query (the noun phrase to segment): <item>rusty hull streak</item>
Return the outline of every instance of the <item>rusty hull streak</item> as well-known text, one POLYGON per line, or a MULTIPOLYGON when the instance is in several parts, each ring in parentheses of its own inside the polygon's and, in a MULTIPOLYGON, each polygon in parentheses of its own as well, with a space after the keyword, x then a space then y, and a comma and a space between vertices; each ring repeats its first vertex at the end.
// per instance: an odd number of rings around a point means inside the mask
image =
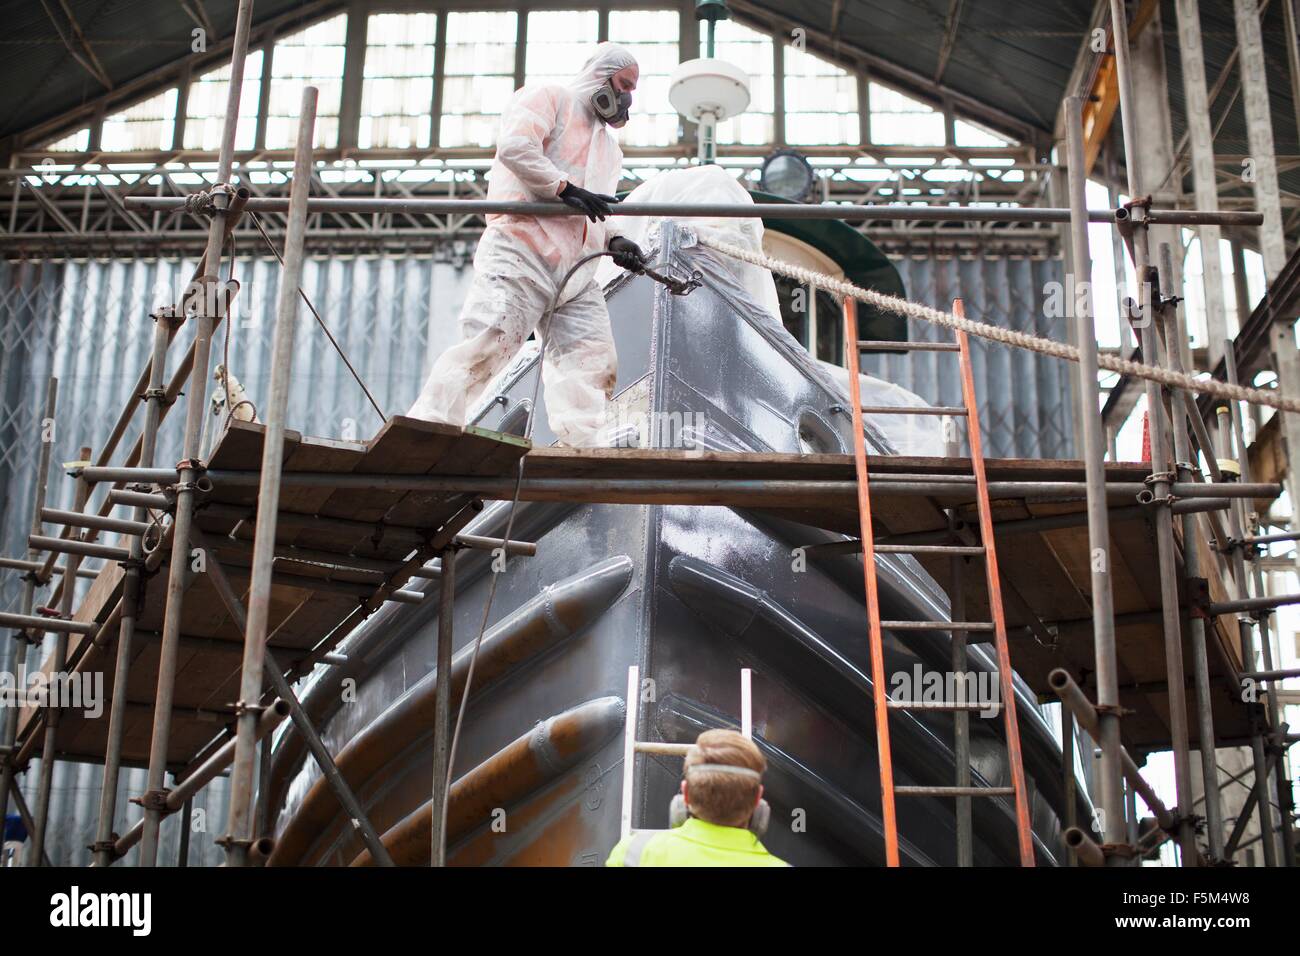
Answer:
MULTIPOLYGON (((536 840, 512 853, 509 860, 510 865, 521 865, 521 854, 527 854, 540 840, 554 851, 556 842, 566 839, 557 833, 557 826, 573 826, 581 821, 581 805, 573 802, 585 789, 581 780, 572 774, 555 786, 533 796, 523 804, 508 811, 508 827, 510 833, 519 833, 542 821, 548 821, 536 840)), ((499 865, 499 838, 503 835, 487 827, 480 827, 449 855, 449 865, 473 867, 499 865)), ((535 865, 567 865, 572 854, 553 853, 547 860, 537 861, 535 865)), ((577 840, 571 840, 567 845, 574 848, 577 844, 577 840)))
MULTIPOLYGON (((525 662, 588 627, 606 611, 627 588, 634 566, 627 556, 618 556, 601 562, 572 577, 547 588, 484 636, 476 669, 476 694, 481 692, 525 662)), ((436 708, 436 670, 425 676, 387 711, 346 744, 335 757, 336 765, 348 784, 358 790, 413 743, 432 734, 436 708)), ((280 833, 268 866, 302 865, 312 850, 312 844, 338 818, 339 808, 323 777, 315 781, 292 818, 280 833)), ((454 699, 463 692, 472 647, 467 646, 453 659, 452 684, 454 699)))
MULTIPOLYGON (((559 816, 550 820, 544 831, 537 834, 531 841, 512 852, 507 861, 483 855, 492 853, 494 839, 504 835, 489 831, 475 838, 475 842, 452 855, 451 864, 458 866, 484 866, 497 865, 554 867, 572 865, 575 855, 590 837, 584 826, 581 804, 574 804, 559 816)), ((516 814, 510 815, 512 831, 517 830, 516 814)))
MULTIPOLYGON (((459 779, 451 789, 448 817, 449 842, 490 821, 493 808, 511 806, 566 773, 620 732, 624 721, 624 704, 620 697, 603 697, 580 705, 544 721, 459 779)), ((429 800, 384 834, 382 840, 398 865, 428 865, 431 834, 429 800)), ((363 852, 352 861, 352 866, 373 866, 369 852, 363 852)))

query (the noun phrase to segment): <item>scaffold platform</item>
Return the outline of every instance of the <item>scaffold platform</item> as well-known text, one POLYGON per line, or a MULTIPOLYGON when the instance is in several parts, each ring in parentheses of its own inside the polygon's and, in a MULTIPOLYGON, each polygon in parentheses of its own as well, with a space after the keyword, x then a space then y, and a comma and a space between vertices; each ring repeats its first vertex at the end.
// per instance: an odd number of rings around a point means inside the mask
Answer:
MULTIPOLYGON (((733 507, 852 536, 858 524, 853 457, 845 454, 809 455, 691 450, 534 448, 517 436, 394 417, 367 443, 286 434, 268 646, 284 670, 299 676, 324 657, 354 625, 389 599, 417 603, 425 594, 404 584, 437 574, 424 564, 458 533, 484 498, 519 500, 733 507)), ((1061 666, 1086 687, 1093 663, 1089 557, 1083 465, 1079 461, 990 459, 987 463, 1010 631, 1018 672, 1044 700, 1054 699, 1046 675, 1061 666)), ((1105 466, 1110 507, 1118 659, 1126 745, 1136 753, 1169 748, 1170 736, 1156 542, 1136 495, 1150 471, 1150 463, 1112 463, 1105 466)), ((244 635, 210 574, 188 574, 168 763, 182 774, 224 741, 235 716, 244 635)), ((196 499, 195 522, 203 548, 225 569, 241 601, 248 586, 264 426, 232 420, 207 462, 211 488, 196 499)), ((879 544, 952 541, 946 509, 973 507, 974 489, 958 478, 970 470, 965 458, 868 457, 879 544)), ((149 571, 160 586, 144 588, 128 696, 130 716, 123 737, 123 765, 144 765, 148 761, 169 550, 165 537, 155 550, 163 562, 149 571)), ((72 618, 91 633, 70 634, 69 668, 100 668, 112 680, 107 634, 122 596, 123 568, 109 561, 72 618)), ((1211 679, 1215 686, 1215 724, 1223 742, 1247 739, 1250 730, 1234 690, 1242 665, 1235 618, 1221 614, 1212 632, 1211 679)), ((91 760, 103 754, 108 723, 65 709, 59 722, 58 757, 91 760)), ((1227 593, 1208 556, 1200 564, 1211 572, 1202 592, 1181 594, 1185 613, 1197 613, 1227 593)), ((20 762, 33 755, 41 739, 35 708, 22 712, 18 740, 20 762)), ((963 575, 967 617, 987 614, 987 596, 974 575, 963 575)), ((947 556, 914 556, 941 586, 948 586, 947 556)), ((857 542, 851 537, 809 548, 834 559, 855 553, 857 542)), ((136 470, 163 488, 176 479, 172 469, 136 470)), ((167 500, 156 488, 152 493, 163 511, 167 500)))

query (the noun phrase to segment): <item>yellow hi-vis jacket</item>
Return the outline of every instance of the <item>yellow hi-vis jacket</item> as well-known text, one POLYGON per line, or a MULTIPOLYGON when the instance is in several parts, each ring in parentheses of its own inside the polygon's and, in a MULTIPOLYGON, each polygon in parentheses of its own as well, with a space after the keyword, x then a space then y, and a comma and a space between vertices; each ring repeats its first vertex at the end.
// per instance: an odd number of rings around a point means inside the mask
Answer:
POLYGON ((720 826, 691 816, 679 827, 664 831, 648 830, 635 831, 615 845, 605 866, 676 867, 710 866, 721 867, 755 867, 788 866, 785 862, 769 853, 755 834, 744 828, 720 826))

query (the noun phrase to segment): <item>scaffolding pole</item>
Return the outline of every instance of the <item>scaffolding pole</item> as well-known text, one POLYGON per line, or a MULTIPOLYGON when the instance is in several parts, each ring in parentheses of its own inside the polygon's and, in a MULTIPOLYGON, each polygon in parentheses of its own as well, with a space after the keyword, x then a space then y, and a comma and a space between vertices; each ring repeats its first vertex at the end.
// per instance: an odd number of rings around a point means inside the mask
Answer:
MULTIPOLYGON (((157 862, 159 830, 167 808, 164 781, 167 765, 182 612, 189 568, 195 484, 200 475, 199 449, 205 410, 210 351, 216 311, 225 307, 226 298, 217 291, 228 212, 228 197, 221 192, 214 196, 215 209, 210 223, 204 260, 207 271, 195 318, 194 357, 187 401, 182 460, 178 466, 177 487, 158 674, 146 793, 143 799, 145 814, 140 849, 140 865, 152 868, 157 862)), ((231 177, 236 133, 252 15, 252 0, 240 0, 236 18, 225 118, 216 174, 217 183, 226 184, 231 177)))
MULTIPOLYGON (((294 727, 302 736, 324 778, 353 826, 379 866, 394 866, 393 862, 359 800, 342 775, 284 674, 283 670, 270 649, 266 647, 263 652, 264 675, 273 693, 286 704, 294 727)), ((247 633, 247 614, 220 561, 210 557, 208 566, 214 589, 241 631, 247 633)), ((258 806, 257 835, 266 837, 264 816, 269 816, 270 809, 266 802, 269 797, 268 781, 271 749, 269 737, 260 739, 261 763, 257 778, 258 806)), ((207 547, 207 538, 202 538, 203 545, 207 547)))
MULTIPOLYGON (((771 218, 787 220, 836 220, 848 222, 891 221, 1053 223, 1069 224, 1071 215, 1070 208, 1017 206, 983 207, 892 204, 659 203, 637 202, 611 205, 611 216, 678 218, 771 218)), ((581 212, 559 202, 400 198, 350 198, 316 197, 308 201, 309 214, 401 214, 475 216, 501 214, 536 217, 581 216, 581 212)), ((1259 226, 1264 219, 1255 211, 1151 209, 1151 224, 1186 226, 1213 224, 1224 226, 1259 226)), ((128 208, 162 212, 184 209, 186 197, 127 196, 123 198, 128 208)), ((250 212, 287 213, 291 200, 269 197, 248 199, 247 208, 250 212)), ((1095 209, 1086 211, 1089 222, 1114 224, 1123 210, 1095 209)))
MULTIPOLYGON (((31 524, 31 534, 38 535, 42 529, 41 515, 44 508, 49 470, 55 435, 53 431, 57 401, 58 379, 50 377, 47 384, 43 419, 37 423, 37 432, 41 439, 36 479, 33 491, 33 506, 31 524), (47 423, 51 430, 47 432, 47 423)), ((0 821, 7 817, 9 796, 14 787, 16 769, 14 758, 14 746, 16 739, 19 708, 15 706, 5 708, 1 742, 5 749, 0 758, 0 821)), ((11 639, 17 642, 14 661, 15 673, 22 686, 26 687, 26 677, 29 637, 21 628, 11 639)), ((30 568, 24 576, 21 612, 23 616, 32 616, 39 572, 30 568)), ((37 552, 29 545, 27 553, 29 562, 36 564, 37 552)))
MULTIPOLYGON (((1264 749, 1260 731, 1253 735, 1251 745, 1262 837, 1261 844, 1267 866, 1277 864, 1272 829, 1264 749)), ((1253 622, 1257 622, 1260 641, 1264 648, 1266 662, 1272 659, 1267 615, 1259 607, 1253 620, 1244 610, 1238 618, 1244 668, 1248 671, 1256 670, 1253 622)), ((1276 765, 1279 806, 1282 810, 1281 831, 1285 866, 1294 865, 1294 827, 1290 818, 1291 786, 1286 770, 1285 754, 1280 754, 1276 765)), ((1251 471, 1248 451, 1245 445, 1240 406, 1232 402, 1228 408, 1232 428, 1223 427, 1224 448, 1234 447, 1227 442, 1229 430, 1234 443, 1242 481, 1249 481, 1251 471)), ((1246 525, 1246 501, 1236 501, 1232 515, 1234 525, 1233 534, 1238 543, 1233 549, 1234 563, 1244 604, 1247 592, 1244 545, 1246 525)), ((1225 365, 1228 381, 1234 384, 1238 381, 1234 341, 1225 342, 1225 365)), ((1255 595, 1263 597, 1265 590, 1265 580, 1258 561, 1251 560, 1255 595)), ((1273 729, 1280 729, 1280 715, 1275 694, 1271 686, 1268 696, 1273 729)))
MULTIPOLYGON (((40 866, 44 856, 54 768, 57 752, 57 734, 60 712, 54 701, 47 704, 35 812, 35 830, 31 835, 29 866, 40 866)), ((81 558, 75 554, 69 554, 63 582, 59 612, 59 621, 71 621, 73 614, 73 602, 76 590, 76 570, 81 558)), ((66 668, 69 632, 61 629, 56 634, 55 647, 51 658, 50 673, 57 676, 66 668)), ((75 483, 74 510, 83 511, 89 496, 90 484, 78 476, 75 483)), ((89 461, 92 453, 90 447, 81 447, 80 461, 89 461)))
POLYGON ((289 396, 306 229, 306 203, 312 175, 312 154, 317 98, 317 88, 308 85, 302 92, 284 260, 279 289, 270 376, 270 397, 265 409, 266 423, 259 488, 240 691, 236 754, 232 769, 230 805, 225 843, 228 865, 244 866, 248 864, 248 851, 254 838, 251 810, 256 753, 256 726, 264 679, 264 660, 271 608, 272 573, 284 451, 285 418, 289 396))
MULTIPOLYGON (((1221 800, 1217 780, 1217 762, 1207 648, 1206 617, 1193 612, 1188 619, 1189 637, 1195 692, 1195 703, 1209 843, 1209 857, 1216 862, 1222 859, 1223 841, 1221 800)), ((1199 415, 1195 403, 1188 403, 1187 414, 1175 413, 1173 432, 1175 465, 1180 482, 1189 482, 1193 479, 1192 451, 1185 423, 1189 415, 1199 415)), ((1182 519, 1183 574, 1189 579, 1200 578, 1200 524, 1195 514, 1183 514, 1182 519)), ((1163 301, 1161 311, 1167 344, 1184 340, 1182 327, 1177 314, 1177 299, 1163 301)), ((1162 275, 1172 277, 1172 250, 1167 242, 1160 245, 1162 275)), ((1177 372, 1183 371, 1180 350, 1171 344, 1167 351, 1170 367, 1177 372)), ((1175 395, 1174 408, 1178 408, 1184 394, 1175 395)), ((1213 458, 1214 450, 1208 447, 1204 449, 1207 458, 1213 458)), ((1184 805, 1180 797, 1180 807, 1190 813, 1191 803, 1184 805)))
MULTIPOLYGON (((1086 479, 1095 665, 1100 713, 1098 742, 1102 751, 1099 790, 1104 842, 1109 847, 1125 843, 1122 769, 1120 756, 1119 698, 1113 599, 1110 574, 1110 540, 1104 469, 1105 452, 1100 409, 1096 334, 1091 301, 1091 261, 1085 200, 1086 184, 1081 97, 1069 97, 1066 103, 1066 123, 1069 175, 1069 195, 1073 216, 1071 224, 1072 267, 1076 292, 1072 305, 1080 357, 1078 406, 1082 428, 1082 452, 1086 479)), ((1108 859, 1118 864, 1124 859, 1117 855, 1108 859)))
POLYGON ((447 779, 452 719, 452 655, 455 629, 453 624, 456 546, 448 546, 442 550, 436 661, 436 712, 434 720, 433 755, 433 773, 431 803, 431 867, 446 867, 446 839, 444 801, 450 792, 450 783, 447 779))
MULTIPOLYGON (((114 861, 113 827, 126 719, 126 700, 137 614, 142 591, 141 584, 144 563, 143 538, 137 534, 130 539, 130 552, 123 581, 123 598, 106 745, 104 771, 95 841, 92 846, 96 866, 107 867, 114 861)), ((152 468, 164 396, 162 389, 167 349, 174 330, 170 316, 154 316, 153 350, 149 371, 148 387, 144 394, 146 409, 141 435, 139 465, 152 468)), ((146 522, 149 516, 147 508, 136 506, 133 516, 136 522, 146 522)))
MULTIPOLYGON (((1190 760, 1177 571, 1170 496, 1174 477, 1167 459, 1170 450, 1159 385, 1148 380, 1145 388, 1151 437, 1152 461, 1151 491, 1156 505, 1156 535, 1164 629, 1171 732, 1177 794, 1179 843, 1183 865, 1194 865, 1198 858, 1194 828, 1187 811, 1190 806, 1190 760)), ((1127 167, 1129 195, 1135 199, 1144 196, 1136 155, 1138 139, 1124 0, 1110 0, 1110 6, 1125 155, 1130 157, 1127 167)), ((1142 205, 1135 203, 1131 210, 1131 247, 1139 289, 1140 336, 1144 360, 1150 364, 1159 365, 1159 352, 1155 331, 1148 240, 1149 219, 1142 205)))

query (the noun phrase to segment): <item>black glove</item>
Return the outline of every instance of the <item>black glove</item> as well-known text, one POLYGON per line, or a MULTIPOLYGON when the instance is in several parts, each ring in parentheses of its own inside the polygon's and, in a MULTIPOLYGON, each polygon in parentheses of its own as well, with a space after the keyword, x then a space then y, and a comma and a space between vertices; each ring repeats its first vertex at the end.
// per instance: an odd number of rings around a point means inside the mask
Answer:
POLYGON ((649 260, 635 242, 623 236, 615 236, 610 238, 608 246, 609 251, 613 253, 612 259, 619 267, 638 274, 643 272, 649 260))
POLYGON ((564 189, 559 193, 559 198, 566 204, 585 213, 592 222, 599 220, 603 221, 611 212, 610 205, 620 201, 617 197, 595 193, 584 189, 566 181, 564 189))

